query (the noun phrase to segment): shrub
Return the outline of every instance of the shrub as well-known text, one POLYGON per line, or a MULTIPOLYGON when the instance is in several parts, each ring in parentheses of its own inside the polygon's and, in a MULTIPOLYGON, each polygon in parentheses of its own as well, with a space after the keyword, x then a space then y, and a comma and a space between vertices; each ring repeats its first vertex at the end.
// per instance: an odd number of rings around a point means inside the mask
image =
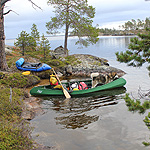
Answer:
POLYGON ((31 128, 26 121, 21 118, 21 117, 23 102, 21 99, 21 98, 23 95, 23 90, 14 88, 13 90, 12 88, 12 99, 10 99, 10 89, 8 88, 4 88, 6 89, 0 89, 0 93, 4 93, 2 94, 0 94, 0 149, 3 150, 12 150, 29 149, 31 150, 33 147, 33 142, 30 138, 30 134, 31 128))

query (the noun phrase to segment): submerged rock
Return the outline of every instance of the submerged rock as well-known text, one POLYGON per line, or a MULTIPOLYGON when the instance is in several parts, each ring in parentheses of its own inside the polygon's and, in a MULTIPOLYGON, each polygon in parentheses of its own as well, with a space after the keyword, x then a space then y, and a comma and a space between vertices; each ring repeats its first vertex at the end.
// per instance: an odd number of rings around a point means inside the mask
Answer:
POLYGON ((24 108, 22 114, 22 118, 26 119, 27 120, 32 120, 35 116, 42 115, 44 112, 42 108, 41 107, 40 102, 41 100, 37 98, 33 97, 28 97, 30 98, 25 98, 24 103, 24 108))

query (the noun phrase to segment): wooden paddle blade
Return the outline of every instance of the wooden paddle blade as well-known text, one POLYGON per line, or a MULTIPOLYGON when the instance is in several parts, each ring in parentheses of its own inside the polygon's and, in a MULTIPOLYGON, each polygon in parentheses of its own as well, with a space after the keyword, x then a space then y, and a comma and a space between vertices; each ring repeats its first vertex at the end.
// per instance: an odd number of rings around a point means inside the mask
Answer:
POLYGON ((52 68, 53 71, 57 79, 62 87, 63 92, 66 98, 71 98, 70 94, 68 93, 66 89, 64 89, 63 84, 62 86, 61 82, 54 69, 52 68))
POLYGON ((63 91, 66 98, 71 98, 70 94, 68 93, 66 89, 63 88, 63 91))

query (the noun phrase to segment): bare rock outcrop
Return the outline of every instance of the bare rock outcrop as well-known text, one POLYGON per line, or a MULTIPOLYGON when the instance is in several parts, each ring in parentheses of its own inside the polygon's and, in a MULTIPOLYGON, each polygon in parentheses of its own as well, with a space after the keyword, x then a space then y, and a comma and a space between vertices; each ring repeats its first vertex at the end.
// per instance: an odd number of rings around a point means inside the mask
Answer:
POLYGON ((80 63, 75 64, 77 65, 71 66, 72 65, 66 66, 65 71, 66 71, 65 74, 74 76, 75 77, 90 77, 90 74, 93 72, 98 72, 104 74, 112 72, 116 72, 119 77, 123 76, 126 73, 123 70, 115 68, 116 67, 109 66, 108 62, 109 61, 103 58, 100 58, 95 56, 83 54, 75 54, 72 56, 75 56, 80 63))

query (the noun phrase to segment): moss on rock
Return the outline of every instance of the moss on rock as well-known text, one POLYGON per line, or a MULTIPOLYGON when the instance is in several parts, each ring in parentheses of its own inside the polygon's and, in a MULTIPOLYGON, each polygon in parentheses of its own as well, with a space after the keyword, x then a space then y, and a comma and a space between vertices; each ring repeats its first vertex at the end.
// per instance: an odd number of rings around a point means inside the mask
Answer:
POLYGON ((15 88, 13 87, 21 88, 25 88, 36 84, 40 82, 40 78, 36 77, 38 76, 31 75, 25 76, 20 73, 12 73, 10 74, 5 74, 4 78, 0 80, 0 85, 3 86, 1 85, 8 87, 10 87, 15 88))

